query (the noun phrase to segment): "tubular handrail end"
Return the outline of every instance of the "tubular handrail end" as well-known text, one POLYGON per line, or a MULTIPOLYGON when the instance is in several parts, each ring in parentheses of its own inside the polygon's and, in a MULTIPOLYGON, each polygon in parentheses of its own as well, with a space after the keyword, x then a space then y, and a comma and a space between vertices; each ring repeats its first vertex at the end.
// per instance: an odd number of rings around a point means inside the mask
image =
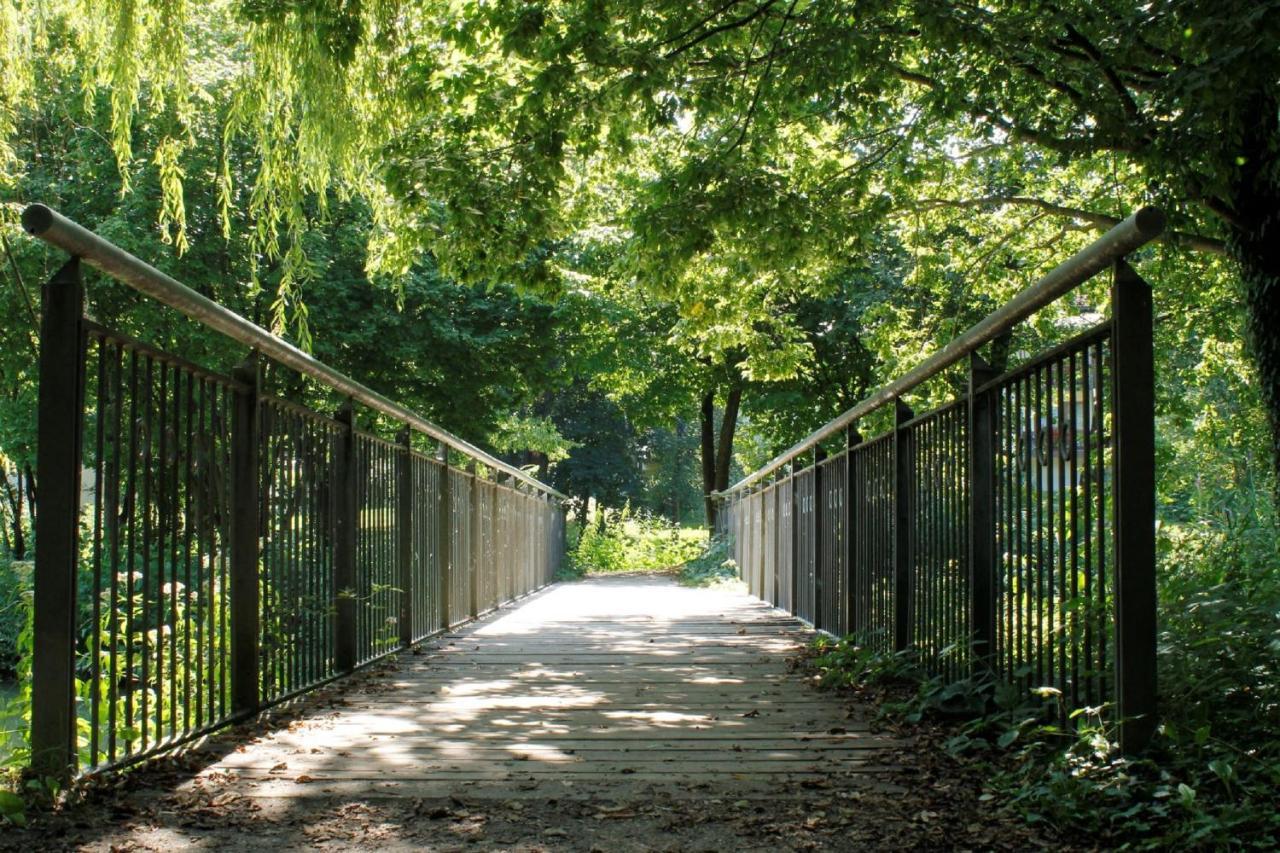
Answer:
POLYGON ((50 207, 40 203, 32 203, 25 207, 21 215, 21 222, 24 229, 30 236, 39 236, 50 228, 54 220, 54 213, 50 207))
POLYGON ((1136 229, 1147 241, 1153 240, 1165 230, 1167 223, 1167 217, 1162 209, 1154 206, 1146 206, 1141 208, 1132 215, 1136 229))

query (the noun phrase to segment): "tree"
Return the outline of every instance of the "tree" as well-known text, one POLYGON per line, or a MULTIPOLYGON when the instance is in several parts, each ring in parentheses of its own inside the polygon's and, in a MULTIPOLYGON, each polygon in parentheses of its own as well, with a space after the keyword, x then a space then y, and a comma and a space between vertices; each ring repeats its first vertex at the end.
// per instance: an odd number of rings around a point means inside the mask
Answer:
MULTIPOLYGON (((717 323, 699 294, 724 292, 722 279, 697 275, 720 263, 749 295, 757 279, 815 277, 814 257, 853 251, 869 227, 904 209, 922 217, 956 205, 991 210, 1016 205, 1093 228, 1115 221, 1108 212, 1026 194, 1021 187, 979 197, 922 197, 918 190, 948 168, 951 147, 978 147, 992 170, 1039 159, 1060 172, 1080 163, 1112 166, 1114 191, 1134 205, 1146 200, 1163 202, 1175 216, 1174 242, 1188 248, 1229 252, 1240 268, 1253 352, 1272 420, 1277 465, 1280 461, 1280 305, 1274 295, 1280 256, 1267 230, 1280 214, 1280 153, 1277 149, 1279 7, 1275 2, 1037 3, 843 2, 666 3, 611 7, 585 0, 545 6, 508 2, 467 9, 440 31, 458 54, 446 74, 466 90, 450 90, 436 68, 424 75, 442 87, 392 148, 392 189, 412 210, 450 210, 439 224, 452 255, 473 263, 497 242, 506 254, 492 268, 510 273, 534 244, 579 226, 581 181, 608 174, 628 198, 613 205, 629 236, 625 266, 646 286, 695 290, 678 301, 694 332, 717 323)), ((768 316, 734 299, 739 328, 768 316)))
POLYGON ((186 232, 182 164, 203 156, 186 130, 204 120, 212 91, 228 103, 219 168, 186 172, 213 181, 227 218, 245 217, 253 280, 272 269, 275 323, 300 316, 307 266, 306 232, 327 215, 327 188, 366 197, 375 226, 369 263, 401 276, 427 251, 446 275, 466 281, 515 283, 553 296, 574 290, 584 241, 614 246, 605 275, 615 286, 643 288, 669 302, 680 318, 671 328, 689 352, 756 382, 794 378, 813 359, 802 332, 778 307, 800 295, 822 296, 834 271, 865 254, 879 228, 927 235, 981 215, 991 238, 1022 263, 975 266, 978 290, 999 296, 1049 256, 1056 257, 1137 204, 1159 201, 1174 214, 1173 247, 1230 253, 1241 276, 1253 357, 1272 419, 1273 450, 1280 450, 1280 326, 1273 289, 1280 263, 1266 230, 1280 211, 1277 99, 1278 0, 1192 0, 959 4, 938 0, 714 0, 710 3, 498 2, 481 4, 268 0, 162 8, 165 14, 147 15, 148 3, 86 5, 60 0, 43 7, 38 29, 9 16, 0 131, 12 130, 43 58, 82 70, 81 81, 109 104, 111 148, 124 181, 132 179, 134 137, 149 116, 161 202, 156 218, 179 245, 186 232), (230 169, 240 149, 249 151, 258 169, 230 169))

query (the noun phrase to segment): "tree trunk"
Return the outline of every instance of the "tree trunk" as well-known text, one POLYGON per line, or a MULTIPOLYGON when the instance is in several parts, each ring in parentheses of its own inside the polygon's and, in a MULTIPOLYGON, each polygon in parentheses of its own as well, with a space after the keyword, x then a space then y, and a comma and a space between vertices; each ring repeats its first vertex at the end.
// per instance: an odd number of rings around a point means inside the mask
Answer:
POLYGON ((716 506, 711 494, 715 489, 716 471, 714 409, 714 391, 705 394, 702 399, 700 422, 701 432, 701 456, 704 505, 708 529, 714 534, 716 526, 716 506))
POLYGON ((10 481, 7 469, 0 469, 0 476, 3 480, 5 495, 10 507, 10 513, 12 521, 11 544, 10 554, 14 560, 25 560, 25 539, 23 530, 22 477, 20 469, 15 469, 17 479, 16 490, 15 484, 10 481))
POLYGON ((1280 170, 1280 156, 1270 148, 1280 131, 1276 98, 1260 95, 1255 108, 1249 111, 1251 119, 1245 123, 1241 151, 1245 161, 1233 190, 1234 216, 1228 248, 1240 265, 1247 315, 1249 344, 1258 370, 1263 401, 1268 413, 1271 427, 1271 451, 1273 468, 1280 479, 1280 186, 1276 183, 1280 170))
POLYGON ((715 490, 720 491, 727 489, 732 457, 733 443, 742 392, 741 384, 735 384, 730 390, 727 398, 720 431, 719 444, 717 449, 715 473, 715 490))
POLYGON ((37 500, 37 485, 35 479, 33 470, 30 463, 25 463, 23 470, 23 478, 25 482, 28 505, 28 517, 34 520, 36 514, 37 500))
POLYGON ((1012 339, 1012 330, 1006 330, 992 341, 988 351, 989 355, 989 365, 1000 375, 1007 371, 1012 339))

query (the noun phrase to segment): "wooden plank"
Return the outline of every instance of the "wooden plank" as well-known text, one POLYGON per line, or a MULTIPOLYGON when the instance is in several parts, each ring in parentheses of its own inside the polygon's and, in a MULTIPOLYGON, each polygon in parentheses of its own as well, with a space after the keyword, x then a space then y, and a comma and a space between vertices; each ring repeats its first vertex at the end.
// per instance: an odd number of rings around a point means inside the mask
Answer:
POLYGON ((570 749, 581 752, 617 752, 716 751, 738 747, 747 751, 772 751, 776 749, 811 749, 816 752, 882 749, 887 742, 897 746, 905 743, 870 736, 835 738, 779 738, 771 733, 757 733, 753 736, 716 735, 711 738, 691 738, 656 740, 649 738, 620 738, 610 735, 597 738, 581 735, 526 740, 466 738, 442 739, 435 735, 396 735, 355 745, 343 738, 315 739, 255 744, 255 751, 289 754, 309 753, 316 748, 349 749, 374 754, 392 751, 455 752, 461 749, 472 752, 504 752, 549 748, 570 749))
MULTIPOLYGON (((671 774, 671 763, 637 760, 585 765, 569 763, 546 764, 530 761, 514 761, 479 763, 464 767, 464 762, 443 762, 415 767, 383 762, 364 767, 347 767, 304 770, 311 781, 354 779, 386 781, 391 773, 396 781, 432 781, 446 778, 505 779, 540 775, 582 777, 610 777, 644 770, 653 773, 671 774)), ((700 762, 695 766, 680 766, 679 771, 685 780, 714 779, 729 773, 757 774, 761 773, 828 772, 882 772, 888 769, 886 764, 849 759, 835 764, 825 761, 734 761, 700 762)), ((270 764, 257 767, 226 767, 222 771, 233 770, 241 778, 287 778, 298 771, 288 770, 273 771, 270 764)))
POLYGON ((255 796, 292 798, 382 792, 405 796, 472 786, 504 788, 611 784, 753 786, 769 778, 774 791, 789 781, 829 779, 836 775, 882 780, 901 741, 869 732, 865 721, 849 719, 839 697, 814 690, 786 662, 813 634, 793 620, 776 618, 777 611, 732 592, 681 589, 671 582, 642 579, 625 583, 613 580, 559 586, 483 623, 437 640, 421 654, 405 655, 389 679, 375 678, 349 691, 339 704, 260 739, 211 766, 204 775, 221 779, 228 773, 255 796))

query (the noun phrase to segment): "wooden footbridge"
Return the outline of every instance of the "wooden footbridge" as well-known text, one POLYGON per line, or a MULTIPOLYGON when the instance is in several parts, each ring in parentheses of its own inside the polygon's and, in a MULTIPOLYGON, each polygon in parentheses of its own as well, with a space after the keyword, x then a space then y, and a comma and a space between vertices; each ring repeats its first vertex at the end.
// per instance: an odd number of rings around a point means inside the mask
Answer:
POLYGON ((603 789, 666 786, 745 793, 840 777, 850 785, 883 784, 894 741, 868 732, 865 721, 848 719, 838 698, 816 692, 787 663, 812 633, 805 625, 741 592, 681 588, 669 577, 620 577, 554 585, 505 610, 425 644, 422 654, 409 656, 374 691, 354 694, 339 709, 310 715, 207 767, 200 776, 217 781, 232 773, 243 791, 258 797, 407 796, 563 796, 603 789))
POLYGON ((207 769, 264 796, 385 792, 413 796, 465 787, 588 786, 602 781, 760 788, 818 776, 852 786, 880 781, 901 745, 871 735, 832 698, 812 692, 785 662, 815 629, 860 635, 885 649, 913 649, 940 678, 986 677, 1056 693, 1064 721, 1080 709, 1121 719, 1126 747, 1139 749, 1154 723, 1154 544, 1151 291, 1123 259, 1160 233, 1164 217, 1146 208, 1065 262, 936 354, 719 497, 741 573, 753 595, 679 588, 667 580, 625 578, 552 585, 564 553, 563 495, 221 307, 42 205, 24 212, 26 230, 72 255, 42 291, 32 765, 44 777, 107 771, 171 750, 400 653, 395 679, 265 737, 207 769), (86 317, 81 261, 248 347, 232 364, 194 364, 86 317), (1105 269, 1115 269, 1110 318, 1011 368, 988 366, 976 350, 1105 269), (967 389, 949 405, 917 415, 903 399, 943 387, 967 389), (279 395, 309 382, 308 404, 279 395), (967 358, 967 375, 946 373, 967 358))

